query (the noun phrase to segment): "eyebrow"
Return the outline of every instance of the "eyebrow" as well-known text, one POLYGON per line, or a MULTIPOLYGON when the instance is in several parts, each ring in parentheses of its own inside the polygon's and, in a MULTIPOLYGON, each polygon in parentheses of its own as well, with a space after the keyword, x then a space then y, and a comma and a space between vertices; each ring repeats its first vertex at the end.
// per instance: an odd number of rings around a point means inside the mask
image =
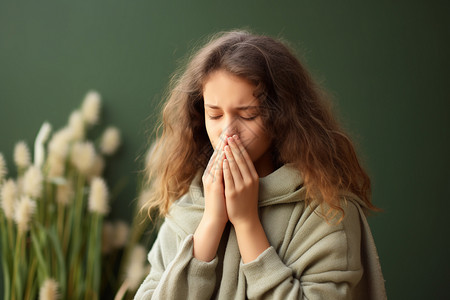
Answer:
MULTIPOLYGON (((243 111, 251 109, 257 109, 260 107, 258 106, 240 106, 242 107, 237 107, 236 110, 243 111)), ((212 109, 221 109, 221 107, 215 105, 205 104, 205 107, 212 109)))

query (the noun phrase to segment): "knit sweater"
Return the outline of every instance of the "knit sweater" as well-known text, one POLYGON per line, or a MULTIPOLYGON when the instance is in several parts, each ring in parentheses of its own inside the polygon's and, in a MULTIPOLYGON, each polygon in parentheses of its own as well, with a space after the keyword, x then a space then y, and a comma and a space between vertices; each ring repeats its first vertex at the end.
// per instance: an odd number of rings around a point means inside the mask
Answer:
POLYGON ((385 287, 376 249, 364 212, 365 204, 351 193, 343 193, 341 205, 346 215, 341 222, 337 222, 342 214, 327 222, 322 215, 327 208, 316 204, 305 204, 306 194, 300 172, 286 164, 259 181, 259 211, 261 222, 271 246, 267 249, 254 261, 244 264, 241 259, 235 231, 232 225, 228 224, 222 236, 216 257, 211 262, 204 262, 196 259, 193 255, 193 235, 202 217, 204 209, 204 199, 200 176, 196 177, 190 187, 189 192, 173 204, 168 215, 148 256, 151 267, 150 272, 138 290, 135 299, 268 299, 386 299, 385 287))

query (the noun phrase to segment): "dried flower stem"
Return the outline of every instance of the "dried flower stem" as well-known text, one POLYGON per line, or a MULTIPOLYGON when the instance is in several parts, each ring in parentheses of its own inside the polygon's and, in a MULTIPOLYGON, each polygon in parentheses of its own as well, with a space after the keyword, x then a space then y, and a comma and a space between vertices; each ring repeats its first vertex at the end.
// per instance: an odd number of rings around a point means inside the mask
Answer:
POLYGON ((12 253, 13 249, 14 241, 13 242, 14 236, 13 230, 14 232, 13 221, 11 219, 7 219, 6 222, 8 239, 9 243, 9 245, 11 253, 12 253))
POLYGON ((10 280, 8 266, 7 266, 5 261, 3 261, 2 263, 3 265, 3 269, 4 287, 4 294, 5 298, 3 299, 9 299, 10 295, 10 280))
POLYGON ((103 219, 101 215, 97 213, 93 213, 91 219, 91 224, 93 224, 89 227, 93 229, 89 233, 88 263, 87 265, 86 280, 86 286, 85 300, 91 299, 98 300, 99 283, 99 279, 100 275, 98 272, 100 269, 100 261, 101 261, 99 248, 100 248, 97 241, 101 238, 100 233, 102 232, 98 229, 101 229, 102 219, 103 219))
POLYGON ((71 229, 71 222, 73 215, 73 211, 71 208, 69 212, 68 210, 68 215, 65 219, 64 226, 64 230, 62 240, 62 246, 63 252, 66 256, 68 251, 69 240, 71 229))
POLYGON ((65 208, 62 203, 57 203, 57 207, 58 211, 57 216, 57 227, 58 235, 61 241, 63 241, 63 236, 64 228, 63 226, 65 218, 65 212, 66 212, 65 208))
POLYGON ((36 270, 37 264, 36 257, 33 257, 31 262, 29 272, 28 270, 28 275, 24 299, 33 299, 32 297, 32 293, 33 283, 35 282, 35 278, 34 278, 36 270))
MULTIPOLYGON (((67 217, 65 218, 64 229, 64 233, 62 238, 61 238, 63 245, 62 243, 62 248, 63 254, 66 256, 68 254, 68 250, 70 234, 72 230, 72 226, 73 214, 75 202, 73 200, 71 203, 65 210, 67 213, 67 217)), ((68 177, 71 181, 74 177, 73 173, 74 171, 75 170, 71 169, 70 169, 68 177)))
POLYGON ((54 199, 53 195, 54 189, 53 185, 51 183, 47 182, 45 185, 45 192, 46 196, 45 201, 41 201, 44 208, 44 218, 45 218, 42 223, 43 225, 44 223, 46 227, 48 227, 53 223, 53 219, 51 215, 50 216, 48 215, 52 213, 47 208, 47 206, 52 199, 54 199))
POLYGON ((48 276, 49 271, 48 273, 47 265, 43 256, 42 252, 40 248, 40 244, 42 244, 38 239, 38 234, 37 229, 33 227, 31 230, 31 240, 34 252, 39 268, 40 273, 41 273, 43 278, 49 277, 48 276))
MULTIPOLYGON (((69 287, 75 287, 80 282, 82 274, 80 268, 81 255, 80 251, 81 247, 82 239, 81 235, 83 234, 82 230, 70 230, 69 233, 72 233, 72 244, 70 258, 70 268, 69 287)), ((73 221, 71 228, 80 224, 82 224, 82 219, 84 204, 83 202, 85 178, 82 174, 78 174, 77 185, 77 194, 75 203, 75 207, 73 221)), ((78 291, 73 291, 77 294, 73 295, 77 298, 79 298, 78 291)))
POLYGON ((16 298, 16 289, 18 293, 17 298, 18 299, 22 299, 20 293, 22 289, 21 286, 22 286, 21 282, 20 277, 17 273, 18 273, 19 265, 21 261, 21 254, 20 256, 21 249, 21 245, 22 239, 24 232, 23 232, 19 230, 18 232, 18 236, 16 242, 14 254, 13 271, 12 279, 12 283, 11 300, 15 300, 16 298), (16 284, 16 280, 17 282, 17 287, 16 284))
MULTIPOLYGON (((3 234, 1 238, 2 250, 2 263, 3 271, 4 287, 3 285, 4 291, 4 299, 9 299, 10 295, 10 282, 9 265, 9 261, 11 261, 7 258, 7 254, 10 253, 7 249, 7 239, 3 234)), ((0 212, 0 221, 1 231, 5 233, 5 219, 2 212, 0 212)), ((9 245, 12 247, 13 243, 9 245)))

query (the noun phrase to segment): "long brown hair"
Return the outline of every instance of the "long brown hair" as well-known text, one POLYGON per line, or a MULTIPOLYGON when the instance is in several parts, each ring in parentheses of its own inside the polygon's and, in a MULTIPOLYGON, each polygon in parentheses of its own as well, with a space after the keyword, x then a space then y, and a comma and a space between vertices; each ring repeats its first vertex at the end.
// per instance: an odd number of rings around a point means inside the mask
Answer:
POLYGON ((275 159, 279 164, 291 163, 300 171, 304 180, 304 185, 310 198, 329 205, 334 211, 342 211, 338 200, 340 191, 350 191, 362 199, 370 209, 375 209, 370 200, 371 189, 369 177, 360 165, 352 142, 342 130, 333 116, 326 94, 315 82, 293 53, 284 43, 267 36, 255 35, 245 31, 234 31, 216 34, 210 41, 193 55, 186 68, 175 75, 170 84, 168 98, 165 104, 159 129, 160 134, 147 166, 147 173, 152 192, 148 204, 149 211, 156 207, 161 215, 166 215, 172 203, 188 191, 190 183, 199 171, 203 171, 213 151, 205 127, 203 95, 203 85, 209 74, 220 69, 250 81, 256 86, 255 95, 264 111, 264 124, 272 136, 275 159))

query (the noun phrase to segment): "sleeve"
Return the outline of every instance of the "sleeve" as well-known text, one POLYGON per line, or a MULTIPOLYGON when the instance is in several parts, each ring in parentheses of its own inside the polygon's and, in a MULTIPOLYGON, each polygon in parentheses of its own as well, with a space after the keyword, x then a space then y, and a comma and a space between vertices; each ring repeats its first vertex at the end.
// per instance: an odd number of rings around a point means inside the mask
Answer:
POLYGON ((359 299, 358 288, 363 272, 361 261, 360 247, 361 233, 358 211, 353 203, 344 209, 346 217, 337 225, 326 221, 318 215, 317 208, 298 219, 289 244, 281 256, 274 247, 269 247, 255 260, 247 264, 241 264, 241 269, 245 277, 247 288, 247 298, 253 299, 359 299))
POLYGON ((165 222, 159 232, 158 237, 153 246, 148 256, 151 268, 149 274, 139 288, 135 296, 134 300, 153 299, 209 299, 214 291, 216 279, 215 271, 218 261, 217 257, 210 262, 205 262, 197 260, 193 255, 193 235, 191 234, 182 239, 178 238, 165 222))

